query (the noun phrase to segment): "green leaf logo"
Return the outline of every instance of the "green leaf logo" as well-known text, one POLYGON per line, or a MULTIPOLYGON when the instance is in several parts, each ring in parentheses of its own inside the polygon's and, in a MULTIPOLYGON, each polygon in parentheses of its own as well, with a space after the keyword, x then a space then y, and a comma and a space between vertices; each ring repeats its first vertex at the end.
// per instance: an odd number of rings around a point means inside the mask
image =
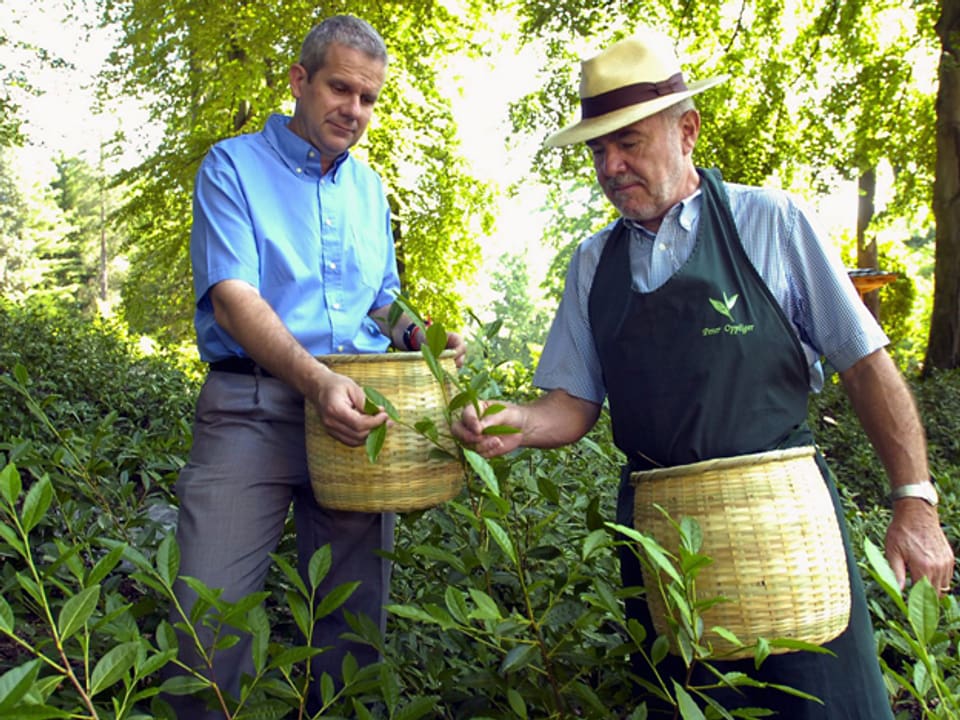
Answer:
POLYGON ((728 298, 724 291, 722 301, 716 299, 710 298, 710 302, 713 308, 719 313, 730 320, 731 322, 735 322, 731 312, 738 299, 738 294, 735 294, 728 298))

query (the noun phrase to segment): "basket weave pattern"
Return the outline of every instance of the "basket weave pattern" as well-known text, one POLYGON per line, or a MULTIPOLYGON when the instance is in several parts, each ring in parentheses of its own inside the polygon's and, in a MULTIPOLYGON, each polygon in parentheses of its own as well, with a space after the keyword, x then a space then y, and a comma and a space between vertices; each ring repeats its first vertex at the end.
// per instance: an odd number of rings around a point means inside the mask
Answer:
MULTIPOLYGON (((704 611, 704 641, 712 644, 715 651, 731 659, 753 656, 752 648, 739 648, 709 629, 718 626, 731 631, 749 647, 760 637, 794 639, 820 645, 838 636, 849 625, 850 591, 844 547, 831 498, 814 459, 814 448, 806 447, 715 460, 631 474, 635 487, 634 523, 637 530, 651 536, 673 553, 680 542, 676 530, 652 504, 661 505, 675 521, 687 515, 700 524, 703 536, 701 552, 714 559, 712 564, 702 569, 695 583, 700 600, 721 596, 728 599, 704 611)), ((655 584, 648 586, 647 599, 657 633, 668 634, 664 604, 655 584)), ((787 648, 772 648, 773 654, 789 652, 787 648)))
MULTIPOLYGON (((434 444, 415 431, 397 424, 389 428, 377 461, 371 464, 363 446, 350 448, 328 435, 313 404, 305 402, 306 451, 313 492, 318 503, 332 509, 368 512, 403 512, 424 509, 443 503, 458 494, 463 485, 463 472, 458 462, 429 458, 434 444)), ((443 413, 444 401, 442 392, 421 353, 400 353, 322 356, 318 358, 336 372, 348 376, 360 385, 376 389, 391 402, 404 422, 413 425, 425 418, 431 419, 442 433, 447 430, 443 413)), ((440 359, 441 366, 452 375, 456 370, 452 352, 444 352, 440 359)), ((449 452, 456 457, 456 446, 450 441, 449 452)))

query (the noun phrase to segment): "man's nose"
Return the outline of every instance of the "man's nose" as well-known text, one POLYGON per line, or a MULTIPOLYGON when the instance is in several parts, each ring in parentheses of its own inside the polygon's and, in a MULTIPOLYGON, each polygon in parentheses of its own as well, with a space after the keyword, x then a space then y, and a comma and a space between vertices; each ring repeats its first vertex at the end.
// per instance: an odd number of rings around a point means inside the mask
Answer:
POLYGON ((621 173, 625 170, 624 154, 613 144, 604 148, 601 171, 608 177, 611 177, 621 173))
POLYGON ((355 118, 360 116, 362 108, 362 103, 359 95, 351 95, 344 104, 344 113, 355 118))

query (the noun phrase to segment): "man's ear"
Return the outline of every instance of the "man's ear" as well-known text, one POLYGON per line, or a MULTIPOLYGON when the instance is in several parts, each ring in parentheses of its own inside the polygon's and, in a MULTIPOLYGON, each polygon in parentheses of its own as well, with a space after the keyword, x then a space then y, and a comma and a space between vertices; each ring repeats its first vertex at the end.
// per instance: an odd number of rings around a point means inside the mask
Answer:
POLYGON ((682 148, 685 154, 692 154, 694 148, 699 136, 701 122, 699 112, 692 108, 682 115, 679 121, 682 148))
POLYGON ((308 82, 308 74, 304 66, 299 63, 295 63, 291 65, 289 72, 289 82, 292 94, 295 98, 299 99, 303 92, 303 85, 308 82))

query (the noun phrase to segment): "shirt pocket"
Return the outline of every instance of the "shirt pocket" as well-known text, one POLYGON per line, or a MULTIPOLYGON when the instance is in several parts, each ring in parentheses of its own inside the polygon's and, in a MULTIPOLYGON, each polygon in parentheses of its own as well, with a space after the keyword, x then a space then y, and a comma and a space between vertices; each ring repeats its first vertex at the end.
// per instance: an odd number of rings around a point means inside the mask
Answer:
POLYGON ((383 283, 387 256, 382 235, 376 233, 371 226, 360 223, 351 225, 346 234, 346 243, 344 249, 344 254, 346 265, 352 276, 359 278, 361 283, 374 294, 378 293, 383 283))

